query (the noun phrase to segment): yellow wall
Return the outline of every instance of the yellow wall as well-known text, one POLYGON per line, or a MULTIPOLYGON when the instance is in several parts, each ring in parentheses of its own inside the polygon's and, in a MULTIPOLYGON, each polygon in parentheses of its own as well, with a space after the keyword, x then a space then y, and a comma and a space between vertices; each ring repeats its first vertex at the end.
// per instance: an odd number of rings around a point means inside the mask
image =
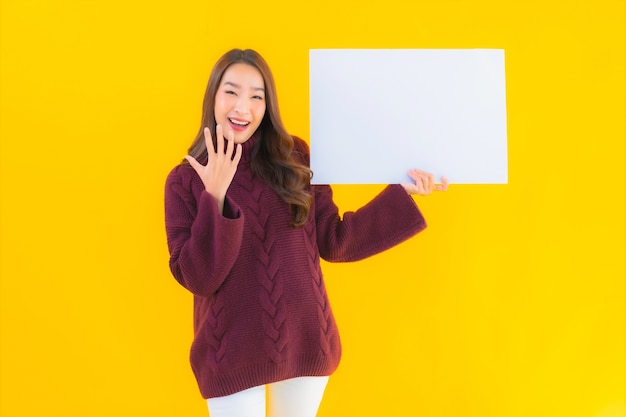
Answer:
MULTIPOLYGON (((344 358, 328 389, 319 417, 350 416, 507 417, 624 417, 624 50, 625 4, 623 0, 468 0, 264 2, 252 1, 1 0, 1 372, 0 411, 1 416, 170 417, 207 415, 187 362, 191 331, 191 298, 168 273, 161 198, 166 173, 181 159, 198 127, 202 97, 212 63, 226 50, 234 46, 259 49, 275 71, 284 120, 292 133, 308 137, 308 48, 502 48, 506 50, 510 183, 503 186, 453 186, 448 193, 417 199, 431 226, 422 235, 384 254, 354 265, 324 265, 330 294, 344 342, 344 358)), ((337 201, 342 209, 354 209, 377 193, 379 186, 337 186, 337 201)))

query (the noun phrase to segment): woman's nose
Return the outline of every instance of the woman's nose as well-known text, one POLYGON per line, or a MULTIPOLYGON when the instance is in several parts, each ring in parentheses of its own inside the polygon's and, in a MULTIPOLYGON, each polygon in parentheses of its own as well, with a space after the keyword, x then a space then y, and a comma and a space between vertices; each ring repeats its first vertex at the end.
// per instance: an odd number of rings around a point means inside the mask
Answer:
POLYGON ((245 114, 249 112, 250 105, 246 99, 238 99, 235 106, 235 111, 240 114, 245 114))

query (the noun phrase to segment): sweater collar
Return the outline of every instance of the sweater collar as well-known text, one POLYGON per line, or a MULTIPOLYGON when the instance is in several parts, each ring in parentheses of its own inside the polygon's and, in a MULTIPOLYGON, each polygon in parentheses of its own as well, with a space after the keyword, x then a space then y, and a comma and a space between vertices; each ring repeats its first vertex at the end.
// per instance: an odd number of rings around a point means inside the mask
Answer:
POLYGON ((252 159, 252 153, 255 143, 260 140, 261 133, 258 129, 249 139, 242 144, 242 154, 241 158, 240 163, 250 163, 252 159))

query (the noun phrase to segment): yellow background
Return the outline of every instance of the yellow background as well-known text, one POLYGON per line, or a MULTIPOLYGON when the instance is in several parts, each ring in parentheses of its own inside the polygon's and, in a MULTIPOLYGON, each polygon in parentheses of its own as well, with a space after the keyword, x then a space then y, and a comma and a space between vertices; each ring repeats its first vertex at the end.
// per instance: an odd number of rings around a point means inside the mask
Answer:
MULTIPOLYGON (((284 122, 292 133, 308 138, 308 48, 503 48, 506 54, 509 149, 509 185, 452 186, 448 193, 417 199, 431 226, 423 234, 388 252, 356 264, 323 266, 344 345, 344 359, 328 387, 319 417, 346 416, 507 417, 624 417, 624 70, 625 4, 623 0, 522 0, 314 1, 251 1, 1 0, 1 372, 0 411, 1 416, 177 417, 206 416, 205 402, 199 396, 187 359, 192 334, 191 297, 169 274, 163 219, 163 184, 167 172, 182 158, 198 127, 202 97, 212 63, 230 47, 251 47, 261 52, 274 70, 284 122)), ((355 209, 375 195, 380 186, 336 186, 336 201, 343 210, 355 209)), ((389 80, 389 89, 403 89, 389 80)))

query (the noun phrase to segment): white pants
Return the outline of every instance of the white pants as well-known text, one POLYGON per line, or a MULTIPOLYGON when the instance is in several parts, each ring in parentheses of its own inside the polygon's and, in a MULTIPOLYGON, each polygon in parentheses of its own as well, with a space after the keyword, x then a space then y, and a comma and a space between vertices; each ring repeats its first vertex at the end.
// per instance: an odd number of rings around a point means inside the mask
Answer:
POLYGON ((262 386, 255 387, 227 396, 207 399, 210 417, 315 417, 328 381, 328 377, 302 377, 286 380, 262 386), (266 407, 266 397, 269 401, 266 407))

